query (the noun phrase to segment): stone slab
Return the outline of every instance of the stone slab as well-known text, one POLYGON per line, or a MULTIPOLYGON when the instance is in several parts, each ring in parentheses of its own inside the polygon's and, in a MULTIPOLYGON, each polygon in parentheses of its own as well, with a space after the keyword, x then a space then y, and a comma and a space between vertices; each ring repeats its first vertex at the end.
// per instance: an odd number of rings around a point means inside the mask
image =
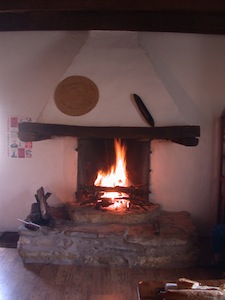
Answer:
POLYGON ((196 231, 189 214, 185 212, 172 213, 166 212, 161 212, 157 218, 160 229, 156 234, 153 220, 145 223, 129 224, 119 224, 115 223, 101 224, 96 223, 76 224, 75 222, 62 220, 57 221, 54 228, 44 227, 37 231, 32 231, 27 229, 23 226, 20 227, 19 232, 18 251, 20 255, 25 263, 77 264, 100 265, 116 265, 134 267, 150 267, 154 268, 189 267, 196 265, 199 253, 196 231))
POLYGON ((136 207, 131 209, 114 211, 107 210, 107 208, 99 210, 93 208, 93 206, 83 206, 75 203, 73 204, 68 204, 67 209, 68 215, 71 220, 77 223, 98 223, 98 224, 102 223, 133 224, 149 222, 155 218, 155 217, 159 216, 161 209, 160 205, 156 204, 149 205, 144 207, 145 208, 140 207, 136 207))

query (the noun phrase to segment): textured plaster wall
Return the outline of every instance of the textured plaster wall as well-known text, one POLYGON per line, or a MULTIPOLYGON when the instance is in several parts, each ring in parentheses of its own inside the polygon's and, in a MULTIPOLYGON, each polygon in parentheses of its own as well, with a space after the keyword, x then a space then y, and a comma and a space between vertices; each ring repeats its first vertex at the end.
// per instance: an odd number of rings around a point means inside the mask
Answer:
POLYGON ((183 125, 201 125, 200 144, 196 147, 186 147, 166 141, 152 141, 151 170, 151 200, 162 205, 163 210, 186 210, 190 212, 201 234, 207 234, 215 221, 217 205, 218 179, 218 141, 219 117, 225 106, 225 88, 223 80, 225 76, 225 36, 219 36, 183 34, 92 31, 93 32, 19 32, 1 33, 0 60, 1 65, 0 76, 0 185, 1 189, 0 210, 0 230, 16 230, 18 226, 17 218, 25 218, 29 212, 31 203, 35 201, 34 194, 39 187, 43 186, 47 192, 53 192, 48 201, 52 206, 68 201, 73 201, 76 184, 76 138, 55 138, 51 140, 33 143, 33 159, 14 159, 6 157, 6 120, 9 115, 21 115, 30 116, 36 122, 94 126, 148 126, 137 111, 132 98, 132 92, 140 95, 155 119, 156 126, 183 125), (89 77, 97 84, 99 91, 99 100, 95 108, 86 115, 75 117, 66 116, 57 109, 54 103, 54 89, 60 81, 70 75, 81 75, 89 77))

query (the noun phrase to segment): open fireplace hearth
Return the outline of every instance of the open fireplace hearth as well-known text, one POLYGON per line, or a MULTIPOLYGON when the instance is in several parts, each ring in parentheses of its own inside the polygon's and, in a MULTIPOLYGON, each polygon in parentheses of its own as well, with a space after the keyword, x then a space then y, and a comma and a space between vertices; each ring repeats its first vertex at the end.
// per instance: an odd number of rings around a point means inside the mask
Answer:
POLYGON ((189 213, 185 212, 165 212, 156 204, 150 204, 144 207, 137 206, 130 209, 116 211, 116 210, 95 209, 92 205, 81 205, 77 203, 71 203, 62 208, 58 208, 48 207, 47 211, 42 207, 43 212, 47 214, 49 219, 48 225, 40 221, 35 223, 44 224, 37 226, 30 222, 30 214, 26 220, 27 224, 20 226, 19 231, 18 252, 25 263, 77 264, 96 265, 139 267, 164 268, 192 267, 197 264, 199 255, 197 234, 189 213))
POLYGON ((148 140, 108 139, 83 139, 78 139, 78 169, 76 198, 78 203, 83 206, 88 205, 93 205, 95 209, 114 210, 125 210, 132 209, 136 206, 140 206, 144 209, 149 203, 149 186, 150 144, 148 140))
POLYGON ((19 229, 18 251, 24 262, 29 263, 74 264, 103 265, 138 267, 165 268, 192 267, 197 264, 199 251, 196 231, 190 216, 187 212, 166 212, 161 209, 160 205, 151 203, 145 199, 146 194, 142 189, 138 190, 136 201, 132 201, 132 194, 136 194, 135 188, 102 188, 96 190, 93 186, 93 191, 87 191, 88 201, 81 198, 78 202, 68 203, 65 207, 56 209, 48 206, 47 199, 50 195, 44 193, 44 189, 40 188, 35 196, 37 202, 32 205, 31 214, 25 219, 26 224, 19 229), (108 198, 98 201, 102 193, 114 191, 121 193, 129 192, 133 192, 124 200, 130 202, 129 206, 125 205, 114 206, 108 198))
POLYGON ((167 212, 162 210, 160 205, 151 203, 150 178, 151 167, 150 156, 151 158, 150 143, 152 139, 166 139, 187 146, 197 146, 200 133, 200 126, 180 126, 147 128, 93 127, 86 127, 31 123, 22 123, 19 127, 19 138, 24 141, 37 141, 50 138, 55 135, 64 136, 76 136, 78 141, 78 161, 77 184, 75 201, 67 204, 62 208, 49 207, 47 201, 50 194, 45 194, 44 189, 40 188, 35 196, 37 203, 32 204, 30 213, 19 230, 18 252, 25 263, 79 264, 100 265, 125 265, 131 267, 149 267, 154 268, 191 267, 197 264, 199 252, 196 229, 188 212, 167 212))

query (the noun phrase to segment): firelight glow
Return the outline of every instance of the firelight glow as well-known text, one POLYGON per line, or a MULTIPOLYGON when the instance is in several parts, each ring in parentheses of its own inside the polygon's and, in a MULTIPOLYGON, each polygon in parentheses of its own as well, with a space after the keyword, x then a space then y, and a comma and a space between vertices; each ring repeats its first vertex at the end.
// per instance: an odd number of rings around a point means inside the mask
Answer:
POLYGON ((94 183, 97 186, 113 187, 118 186, 127 186, 127 182, 126 163, 126 149, 125 145, 121 145, 121 141, 116 139, 114 142, 115 151, 116 155, 116 160, 115 164, 111 166, 111 170, 108 172, 103 172, 101 169, 98 173, 97 178, 94 183))
MULTIPOLYGON (((101 170, 98 171, 97 177, 94 183, 95 186, 112 187, 121 186, 125 187, 128 186, 128 178, 126 168, 126 145, 122 144, 120 139, 115 139, 114 142, 114 146, 115 150, 116 158, 115 164, 112 165, 110 170, 108 172, 104 172, 101 170)), ((102 198, 106 198, 117 199, 128 196, 124 193, 112 192, 106 192, 100 197, 102 198)), ((113 207, 118 208, 118 203, 115 203, 113 207)), ((120 200, 121 204, 123 203, 120 200)))

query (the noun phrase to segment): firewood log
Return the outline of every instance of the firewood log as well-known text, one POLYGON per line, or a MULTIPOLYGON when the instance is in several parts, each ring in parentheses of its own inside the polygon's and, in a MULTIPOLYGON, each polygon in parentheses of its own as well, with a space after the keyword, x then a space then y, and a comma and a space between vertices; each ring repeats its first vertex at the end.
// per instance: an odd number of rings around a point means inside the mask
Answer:
POLYGON ((31 207, 31 211, 30 213, 25 220, 26 221, 30 222, 28 221, 30 221, 34 223, 38 223, 40 221, 41 217, 40 207, 39 207, 38 203, 33 203, 31 207))
POLYGON ((44 194, 44 188, 42 187, 37 190, 37 194, 35 195, 38 205, 39 203, 40 208, 41 216, 43 220, 47 221, 51 219, 51 216, 47 202, 48 197, 52 194, 50 193, 44 194))
POLYGON ((177 288, 180 289, 186 289, 197 288, 201 285, 200 284, 198 281, 194 281, 186 278, 179 278, 176 283, 177 283, 177 288))
POLYGON ((189 299, 194 300, 225 300, 225 294, 223 291, 219 290, 210 290, 190 289, 179 289, 177 290, 169 290, 160 293, 160 297, 161 299, 170 300, 185 300, 189 299))

